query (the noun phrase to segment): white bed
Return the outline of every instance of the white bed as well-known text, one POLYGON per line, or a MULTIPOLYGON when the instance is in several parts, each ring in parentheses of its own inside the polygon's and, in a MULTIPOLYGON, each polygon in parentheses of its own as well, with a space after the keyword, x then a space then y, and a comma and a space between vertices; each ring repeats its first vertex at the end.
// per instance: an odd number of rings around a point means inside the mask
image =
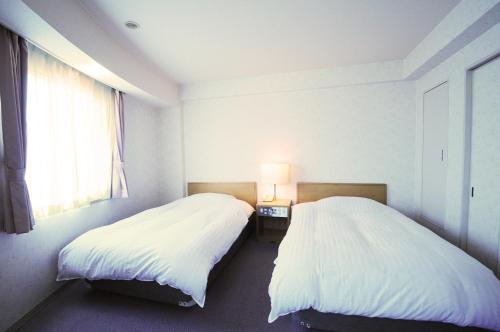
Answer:
POLYGON ((200 307, 204 306, 207 278, 212 268, 226 253, 242 231, 254 209, 246 202, 224 194, 205 193, 186 197, 160 207, 148 210, 110 225, 92 230, 82 235, 61 250, 58 263, 59 271, 57 280, 66 280, 80 278, 91 280, 126 280, 155 281, 160 285, 167 285, 180 290, 191 297, 200 307))
POLYGON ((395 319, 452 323, 459 326, 472 326, 500 330, 500 282, 490 270, 462 251, 393 209, 370 199, 355 197, 331 197, 312 202, 295 205, 293 209, 291 225, 279 248, 279 252, 269 288, 271 307, 269 322, 289 313, 310 309, 325 313, 370 317, 381 317, 395 319))

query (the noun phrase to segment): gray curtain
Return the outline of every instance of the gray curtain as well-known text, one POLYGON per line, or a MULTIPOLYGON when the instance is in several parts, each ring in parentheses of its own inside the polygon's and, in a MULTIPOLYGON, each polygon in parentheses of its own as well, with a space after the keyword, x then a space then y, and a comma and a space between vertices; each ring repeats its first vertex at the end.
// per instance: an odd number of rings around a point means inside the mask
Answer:
POLYGON ((116 136, 116 142, 115 151, 113 155, 113 161, 111 197, 114 198, 123 198, 128 197, 128 191, 124 168, 124 116, 123 93, 113 89, 116 136))
POLYGON ((4 164, 2 170, 5 182, 0 190, 2 197, 4 211, 0 225, 1 230, 11 233, 26 233, 33 229, 34 221, 27 185, 25 181, 26 155, 26 101, 27 79, 27 62, 28 52, 26 40, 0 25, 0 92, 3 146, 3 156, 4 164))

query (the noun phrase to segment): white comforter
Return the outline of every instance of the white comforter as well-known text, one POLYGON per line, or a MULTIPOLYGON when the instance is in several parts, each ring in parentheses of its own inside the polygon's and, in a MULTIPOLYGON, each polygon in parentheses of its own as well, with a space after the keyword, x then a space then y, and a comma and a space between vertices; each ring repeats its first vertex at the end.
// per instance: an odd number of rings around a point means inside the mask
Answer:
POLYGON ((77 278, 98 279, 155 281, 162 285, 168 284, 191 296, 198 305, 203 308, 208 275, 212 268, 225 254, 244 228, 253 209, 246 203, 228 195, 218 194, 198 194, 181 199, 160 207, 148 210, 110 225, 92 230, 82 235, 61 250, 58 263, 59 271, 57 280, 65 280, 77 278))
POLYGON ((269 318, 269 323, 286 314, 311 308, 321 312, 399 319, 448 322, 461 326, 473 326, 500 330, 500 282, 490 270, 462 251, 393 209, 366 198, 337 197, 325 199, 312 203, 299 204, 294 207, 291 225, 279 248, 279 252, 269 288, 272 309, 269 318))

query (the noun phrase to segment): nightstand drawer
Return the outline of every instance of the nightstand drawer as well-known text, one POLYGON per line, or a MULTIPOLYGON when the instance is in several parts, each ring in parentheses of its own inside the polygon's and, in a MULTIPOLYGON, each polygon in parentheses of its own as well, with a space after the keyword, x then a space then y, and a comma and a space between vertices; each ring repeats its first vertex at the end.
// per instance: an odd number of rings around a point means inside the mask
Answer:
POLYGON ((283 239, 290 224, 291 210, 291 200, 285 200, 276 200, 269 202, 258 202, 256 208, 257 215, 256 222, 256 235, 258 240, 264 242, 279 242, 283 239))
POLYGON ((289 208, 287 207, 276 207, 268 206, 270 207, 265 206, 262 206, 258 207, 257 212, 258 216, 262 216, 279 217, 287 218, 289 214, 289 208))

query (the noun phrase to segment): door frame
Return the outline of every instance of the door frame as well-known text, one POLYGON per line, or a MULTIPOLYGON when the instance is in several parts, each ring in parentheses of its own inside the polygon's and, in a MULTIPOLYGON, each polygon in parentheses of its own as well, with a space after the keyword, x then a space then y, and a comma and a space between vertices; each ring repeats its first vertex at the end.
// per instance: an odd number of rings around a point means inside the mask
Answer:
MULTIPOLYGON (((472 141, 473 109, 472 105, 473 99, 473 71, 486 64, 500 57, 500 53, 495 53, 495 54, 479 61, 466 69, 465 78, 465 100, 466 104, 465 111, 465 131, 464 154, 464 173, 462 205, 463 218, 462 223, 462 230, 460 233, 460 247, 467 251, 468 251, 468 229, 470 217, 469 210, 471 198, 471 187, 472 141)), ((500 264, 497 270, 500 271, 500 264)))
MULTIPOLYGON (((425 113, 425 94, 445 84, 448 84, 448 100, 449 98, 449 80, 447 79, 438 82, 428 89, 422 92, 421 96, 422 102, 421 118, 422 128, 422 133, 421 138, 419 143, 421 147, 420 156, 421 160, 420 171, 420 181, 419 185, 420 189, 420 193, 418 211, 418 218, 421 222, 425 224, 430 228, 434 230, 438 230, 440 232, 444 231, 445 220, 443 220, 443 227, 442 227, 423 218, 423 197, 424 193, 423 190, 424 178, 423 174, 424 168, 424 153, 425 131, 424 125, 425 113)), ((449 122, 450 114, 449 99, 448 101, 448 131, 449 129, 449 122)))

